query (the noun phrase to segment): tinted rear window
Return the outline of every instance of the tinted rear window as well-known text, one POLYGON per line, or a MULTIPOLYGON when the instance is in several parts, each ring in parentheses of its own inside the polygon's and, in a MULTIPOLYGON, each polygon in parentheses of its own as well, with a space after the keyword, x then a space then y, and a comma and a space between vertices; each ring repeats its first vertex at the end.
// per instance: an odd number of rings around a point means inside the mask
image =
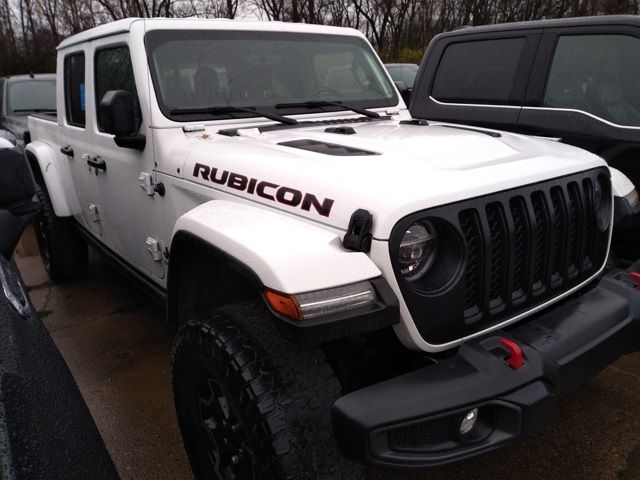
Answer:
POLYGON ((588 35, 561 36, 558 41, 547 85, 543 106, 550 107, 572 109, 587 112, 619 125, 632 126, 640 126, 640 89, 637 84, 640 73, 640 38, 627 35, 600 34, 588 35))
POLYGON ((486 40, 451 44, 446 48, 437 71, 432 90, 432 96, 438 100, 448 102, 498 104, 508 104, 511 92, 513 88, 518 66, 525 44, 525 38, 517 38, 486 40))
POLYGON ((85 60, 84 53, 71 54, 65 58, 64 65, 65 99, 67 122, 71 125, 85 127, 85 112, 86 108, 85 93, 85 60))

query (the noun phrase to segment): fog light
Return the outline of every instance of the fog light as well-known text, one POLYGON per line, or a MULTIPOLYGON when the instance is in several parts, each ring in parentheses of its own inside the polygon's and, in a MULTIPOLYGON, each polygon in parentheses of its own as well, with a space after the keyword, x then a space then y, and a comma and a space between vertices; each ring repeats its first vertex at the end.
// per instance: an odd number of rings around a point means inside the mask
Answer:
POLYGON ((462 420, 460 424, 460 429, 459 427, 460 434, 464 435, 470 432, 476 424, 478 415, 478 409, 476 408, 466 413, 462 420))

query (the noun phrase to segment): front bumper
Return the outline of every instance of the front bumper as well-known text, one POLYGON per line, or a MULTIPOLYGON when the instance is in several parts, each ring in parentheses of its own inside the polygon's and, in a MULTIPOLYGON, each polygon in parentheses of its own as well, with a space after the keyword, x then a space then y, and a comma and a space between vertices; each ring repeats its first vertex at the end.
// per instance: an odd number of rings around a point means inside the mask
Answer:
POLYGON ((565 394, 624 354, 636 351, 640 346, 640 293, 629 279, 628 271, 615 270, 608 273, 596 287, 526 322, 463 344, 455 356, 429 366, 346 395, 337 400, 332 409, 334 433, 339 449, 344 456, 358 462, 390 466, 427 467, 445 464, 469 458, 497 448, 527 433, 549 416, 556 398, 565 394), (504 360, 509 354, 501 344, 503 337, 515 341, 524 352, 524 365, 515 371, 504 360), (478 408, 477 421, 472 431, 465 435, 460 434, 460 423, 466 413, 478 408))

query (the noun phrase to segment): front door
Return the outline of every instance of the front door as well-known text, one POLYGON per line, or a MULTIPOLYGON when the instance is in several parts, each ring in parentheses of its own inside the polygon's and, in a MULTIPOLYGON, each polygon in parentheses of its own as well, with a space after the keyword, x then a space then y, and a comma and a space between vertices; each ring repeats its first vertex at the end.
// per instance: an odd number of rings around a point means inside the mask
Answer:
POLYGON ((159 201, 159 196, 143 184, 153 183, 154 171, 153 143, 150 135, 148 101, 140 102, 136 85, 146 80, 146 65, 139 65, 136 71, 132 63, 130 49, 127 43, 128 35, 124 34, 91 41, 89 66, 93 76, 93 87, 87 91, 87 101, 93 104, 91 119, 87 119, 88 155, 87 164, 94 172, 97 189, 97 200, 100 210, 100 221, 104 241, 111 250, 144 272, 158 279, 165 278, 165 243, 168 239, 161 238, 153 223, 150 213, 154 208, 153 202, 159 201), (127 90, 134 96, 135 124, 137 132, 146 136, 147 142, 142 150, 117 146, 114 140, 114 136, 105 132, 100 120, 99 105, 106 92, 115 90, 127 90))

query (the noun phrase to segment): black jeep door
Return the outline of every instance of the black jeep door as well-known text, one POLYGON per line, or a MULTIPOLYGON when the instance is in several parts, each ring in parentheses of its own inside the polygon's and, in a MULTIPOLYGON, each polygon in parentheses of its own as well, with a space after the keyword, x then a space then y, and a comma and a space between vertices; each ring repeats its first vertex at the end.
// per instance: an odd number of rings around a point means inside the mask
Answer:
POLYGON ((522 111, 518 123, 519 130, 526 133, 558 137, 564 142, 586 149, 601 156, 628 175, 636 185, 640 185, 640 164, 640 141, 640 37, 640 28, 627 25, 608 25, 554 28, 546 30, 539 47, 522 111))
POLYGON ((412 96, 410 111, 414 117, 512 130, 516 128, 536 50, 541 34, 539 30, 523 30, 512 31, 468 33, 464 30, 434 39, 426 51, 412 96))

